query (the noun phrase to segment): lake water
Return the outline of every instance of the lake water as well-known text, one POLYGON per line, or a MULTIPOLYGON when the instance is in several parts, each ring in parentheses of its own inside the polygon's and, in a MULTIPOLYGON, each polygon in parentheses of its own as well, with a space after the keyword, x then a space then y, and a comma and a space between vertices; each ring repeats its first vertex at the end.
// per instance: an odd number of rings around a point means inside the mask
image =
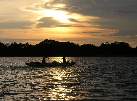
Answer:
MULTIPOLYGON (((76 65, 71 67, 51 67, 37 68, 29 67, 25 65, 25 62, 32 61, 41 61, 41 60, 40 56, 39 58, 33 57, 34 58, 26 57, 12 57, 8 58, 4 57, 0 57, 0 101, 37 101, 60 100, 78 100, 105 101, 137 101, 137 57, 87 57, 71 58, 73 57, 68 58, 68 60, 72 60, 76 62, 76 65)), ((55 60, 61 62, 61 57, 52 57, 47 61, 53 61, 55 60)))

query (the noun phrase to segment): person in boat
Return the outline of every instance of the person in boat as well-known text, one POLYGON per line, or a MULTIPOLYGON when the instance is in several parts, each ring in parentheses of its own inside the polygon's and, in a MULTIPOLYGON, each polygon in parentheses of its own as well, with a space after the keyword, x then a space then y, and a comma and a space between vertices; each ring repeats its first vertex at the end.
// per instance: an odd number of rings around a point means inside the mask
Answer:
POLYGON ((63 63, 66 63, 66 59, 67 58, 63 57, 63 63))
POLYGON ((43 57, 42 62, 42 64, 45 64, 46 62, 46 58, 48 57, 43 57))

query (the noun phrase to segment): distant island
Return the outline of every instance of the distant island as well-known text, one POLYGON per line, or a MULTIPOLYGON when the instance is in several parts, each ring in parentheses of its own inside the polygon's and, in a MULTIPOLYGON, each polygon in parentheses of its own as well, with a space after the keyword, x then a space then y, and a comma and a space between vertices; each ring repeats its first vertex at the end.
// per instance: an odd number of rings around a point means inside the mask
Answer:
POLYGON ((34 45, 27 43, 16 43, 18 42, 8 43, 10 44, 0 42, 0 56, 3 57, 23 57, 32 56, 38 57, 45 56, 49 57, 50 56, 67 56, 72 57, 87 56, 85 57, 92 56, 127 56, 137 56, 137 47, 134 48, 129 45, 129 44, 125 42, 121 42, 107 43, 109 42, 103 43, 99 46, 97 46, 93 44, 86 44, 80 45, 75 43, 69 42, 61 42, 53 40, 49 40, 47 39, 39 43, 34 45))

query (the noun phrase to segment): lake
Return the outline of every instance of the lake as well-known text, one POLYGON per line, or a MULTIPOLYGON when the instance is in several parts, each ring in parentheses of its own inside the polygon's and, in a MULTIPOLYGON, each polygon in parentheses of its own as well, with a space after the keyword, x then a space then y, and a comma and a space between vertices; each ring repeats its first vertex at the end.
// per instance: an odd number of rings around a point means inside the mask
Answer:
MULTIPOLYGON (((38 101, 61 100, 89 100, 96 101, 137 101, 137 57, 74 57, 76 58, 72 57, 67 58, 68 60, 72 60, 76 62, 76 65, 75 65, 71 67, 46 67, 42 68, 36 67, 29 67, 25 65, 25 62, 32 61, 40 61, 43 59, 40 57, 1 57, 0 60, 0 101, 38 101)), ((48 61, 51 62, 51 61, 55 61, 62 62, 62 57, 50 57, 48 61)))

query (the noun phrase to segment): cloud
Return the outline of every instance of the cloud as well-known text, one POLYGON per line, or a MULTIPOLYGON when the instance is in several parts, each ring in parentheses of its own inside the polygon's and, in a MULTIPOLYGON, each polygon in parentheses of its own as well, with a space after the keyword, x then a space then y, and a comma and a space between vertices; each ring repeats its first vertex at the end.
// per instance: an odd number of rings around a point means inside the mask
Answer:
POLYGON ((61 27, 91 27, 87 25, 78 24, 81 22, 77 20, 72 18, 68 19, 72 22, 75 22, 73 24, 71 23, 62 23, 56 20, 51 17, 44 17, 39 20, 38 21, 37 27, 40 28, 40 27, 43 28, 41 27, 45 28, 43 27, 48 28, 61 27))
POLYGON ((91 15, 103 17, 108 17, 119 16, 130 17, 128 16, 132 17, 132 15, 137 15, 137 1, 135 0, 130 1, 132 0, 56 0, 61 2, 62 2, 68 5, 66 6, 65 10, 66 9, 69 11, 79 13, 85 15, 91 15))
POLYGON ((117 19, 119 18, 115 19, 111 19, 103 18, 99 20, 94 23, 98 24, 104 28, 110 28, 119 29, 119 32, 115 34, 124 35, 122 36, 127 35, 134 35, 132 36, 136 35, 137 31, 136 27, 137 25, 137 20, 135 19, 127 19, 121 18, 117 19))
MULTIPOLYGON (((85 16, 94 17, 98 17, 101 19, 97 19, 96 22, 93 23, 96 25, 101 25, 99 26, 103 28, 114 29, 119 29, 119 32, 116 34, 120 34, 124 35, 129 34, 133 35, 132 34, 137 32, 136 28, 137 24, 137 0, 50 0, 52 1, 45 4, 46 5, 48 5, 48 8, 53 9, 64 10, 69 12, 70 13, 74 13, 79 14, 85 16), (59 7, 55 7, 56 4, 64 4, 64 6, 59 7)), ((77 22, 78 20, 69 19, 72 21, 77 22)), ((88 24, 92 23, 93 18, 90 23, 90 20, 88 24)), ((47 6, 45 6, 46 9, 47 6)))
POLYGON ((57 27, 66 27, 70 26, 68 23, 68 25, 60 22, 56 20, 55 20, 51 17, 44 17, 39 20, 38 21, 37 27, 39 28, 42 27, 52 28, 57 27))
POLYGON ((120 30, 113 29, 109 29, 105 28, 107 29, 100 28, 99 29, 88 31, 83 31, 82 33, 86 35, 99 36, 104 36, 102 37, 107 36, 116 36, 116 33, 120 32, 118 31, 120 30))
POLYGON ((26 29, 31 27, 33 23, 34 22, 26 21, 8 21, 4 22, 0 22, 0 29, 26 29))
MULTIPOLYGON (((69 11, 69 12, 81 14, 87 16, 95 16, 108 18, 112 17, 111 18, 119 17, 136 18, 137 16, 137 0, 131 0, 133 1, 129 0, 52 0, 51 2, 47 3, 45 3, 45 5, 49 5, 48 8, 53 9, 57 9, 69 11), (53 7, 57 4, 63 4, 66 6, 60 7, 59 6, 55 8, 53 7)), ((47 8, 47 6, 44 7, 47 8)))
POLYGON ((68 19, 72 22, 81 22, 76 19, 72 18, 68 19))

